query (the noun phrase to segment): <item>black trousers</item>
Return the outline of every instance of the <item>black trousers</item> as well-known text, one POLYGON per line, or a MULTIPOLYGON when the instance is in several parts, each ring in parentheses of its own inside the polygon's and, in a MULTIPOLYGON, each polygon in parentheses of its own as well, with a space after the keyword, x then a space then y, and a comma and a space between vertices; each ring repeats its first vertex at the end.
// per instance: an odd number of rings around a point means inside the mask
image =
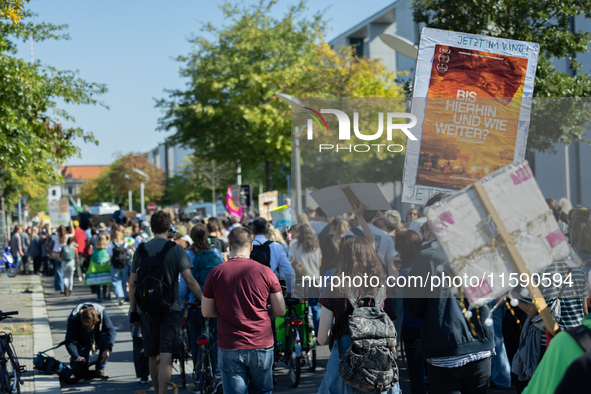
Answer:
POLYGON ((143 338, 132 336, 133 342, 133 355, 136 377, 140 378, 143 380, 148 380, 149 374, 149 358, 145 355, 143 343, 143 338))
POLYGON ((425 394, 426 390, 424 380, 425 369, 424 366, 424 361, 422 355, 420 335, 421 328, 405 327, 403 326, 401 331, 404 348, 407 360, 411 392, 413 394, 425 394))
POLYGON ((487 393, 489 383, 491 376, 491 356, 487 358, 469 363, 461 367, 455 368, 446 368, 438 367, 428 364, 428 371, 430 394, 451 394, 468 393, 472 394, 487 393))

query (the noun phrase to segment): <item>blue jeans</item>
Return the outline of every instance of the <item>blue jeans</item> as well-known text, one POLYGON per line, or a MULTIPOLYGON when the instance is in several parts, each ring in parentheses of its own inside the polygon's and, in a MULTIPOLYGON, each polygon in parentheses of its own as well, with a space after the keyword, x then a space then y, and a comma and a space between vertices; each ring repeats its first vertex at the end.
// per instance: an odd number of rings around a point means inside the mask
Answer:
POLYGON ((54 289, 57 291, 63 292, 64 290, 64 285, 63 276, 62 265, 61 261, 52 259, 54 270, 54 289))
POLYGON ((224 394, 261 394, 273 392, 273 377, 272 368, 274 360, 273 348, 268 349, 234 349, 230 350, 222 349, 218 350, 222 380, 224 394))
MULTIPOLYGON (((352 341, 350 336, 343 336, 336 341, 331 352, 328 362, 327 362, 325 375, 318 391, 318 394, 363 394, 364 392, 351 387, 345 383, 339 374, 339 365, 340 361, 339 352, 339 345, 343 354, 344 354, 351 345, 352 341)), ((389 394, 401 394, 399 383, 397 383, 394 387, 387 391, 383 392, 389 394)))
POLYGON ((511 385, 511 368, 506 351, 502 331, 502 323, 505 312, 505 306, 502 305, 494 311, 492 316, 493 322, 495 345, 495 350, 496 354, 492 356, 491 362, 492 364, 492 380, 499 388, 509 388, 511 385))
POLYGON ((314 330, 316 334, 317 335, 319 328, 319 323, 321 311, 321 308, 318 303, 318 298, 308 298, 308 303, 311 315, 313 320, 314 330))
POLYGON ((111 279, 114 291, 116 296, 119 297, 127 298, 127 291, 126 287, 127 273, 129 269, 129 265, 123 268, 117 268, 111 267, 111 279))

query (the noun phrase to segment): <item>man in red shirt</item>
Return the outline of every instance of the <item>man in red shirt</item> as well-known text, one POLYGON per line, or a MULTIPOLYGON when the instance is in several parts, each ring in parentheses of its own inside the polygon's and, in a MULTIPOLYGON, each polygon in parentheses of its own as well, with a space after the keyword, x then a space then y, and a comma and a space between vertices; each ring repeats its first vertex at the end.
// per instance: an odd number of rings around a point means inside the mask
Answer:
POLYGON ((279 281, 271 269, 249 258, 252 247, 250 230, 245 227, 237 227, 231 231, 228 237, 230 259, 214 268, 207 277, 204 288, 202 302, 202 312, 204 317, 217 317, 218 343, 218 357, 222 378, 224 394, 255 392, 260 393, 272 393, 273 389, 272 367, 274 362, 273 349, 274 342, 271 324, 271 317, 284 316, 285 306, 279 281))
POLYGON ((84 256, 83 256, 86 244, 86 240, 87 238, 84 230, 81 229, 79 225, 79 221, 73 221, 73 225, 75 229, 74 234, 74 238, 77 245, 77 249, 76 270, 76 275, 78 276, 78 280, 82 282, 82 268, 84 260, 84 256))

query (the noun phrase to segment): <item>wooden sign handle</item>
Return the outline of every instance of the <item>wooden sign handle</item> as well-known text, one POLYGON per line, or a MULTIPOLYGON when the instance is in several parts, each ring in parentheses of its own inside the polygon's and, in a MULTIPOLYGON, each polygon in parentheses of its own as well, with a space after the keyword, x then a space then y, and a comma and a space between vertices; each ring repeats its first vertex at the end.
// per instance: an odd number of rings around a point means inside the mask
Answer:
POLYGON ((355 205, 360 205, 360 203, 356 197, 353 193, 349 186, 342 186, 341 189, 345 195, 347 199, 352 206, 355 205))
MULTIPOLYGON (((484 209, 491 217, 496 227, 498 233, 505 243, 507 250, 513 261, 516 269, 519 274, 525 273, 530 277, 530 272, 523 259, 519 253, 511 236, 506 229, 499 215, 480 181, 473 184, 474 189, 481 202, 484 209)), ((553 337, 559 330, 558 325, 554 319, 538 287, 532 285, 530 280, 527 287, 534 304, 541 316, 549 332, 553 337)))

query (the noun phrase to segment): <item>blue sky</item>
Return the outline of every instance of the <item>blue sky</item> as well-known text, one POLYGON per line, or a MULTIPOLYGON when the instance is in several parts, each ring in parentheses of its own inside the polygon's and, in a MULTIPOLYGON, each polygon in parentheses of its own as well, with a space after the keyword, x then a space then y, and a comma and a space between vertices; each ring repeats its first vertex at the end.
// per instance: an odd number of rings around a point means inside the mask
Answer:
MULTIPOLYGON (((104 0, 100 1, 50 0, 30 0, 29 9, 38 14, 37 21, 68 25, 69 40, 34 43, 34 59, 63 70, 78 70, 81 77, 87 81, 107 84, 109 92, 100 98, 110 109, 91 106, 72 106, 67 108, 76 119, 76 124, 87 131, 92 131, 99 142, 99 146, 81 143, 81 158, 73 158, 67 163, 73 165, 110 164, 117 153, 146 152, 163 142, 167 134, 156 131, 160 110, 154 107, 155 100, 166 97, 165 89, 182 89, 186 81, 179 77, 178 72, 181 64, 171 58, 190 53, 190 44, 186 41, 191 35, 199 33, 201 22, 211 22, 218 27, 226 23, 218 7, 221 1, 188 0, 104 0)), ((393 2, 394 0, 315 0, 307 2, 310 14, 323 9, 329 24, 327 38, 330 40, 393 2)), ((282 15, 290 5, 297 4, 296 0, 280 0, 272 12, 277 16, 282 15)), ((19 57, 30 60, 30 42, 19 45, 19 57)), ((253 4, 259 1, 244 0, 236 3, 253 4)))

